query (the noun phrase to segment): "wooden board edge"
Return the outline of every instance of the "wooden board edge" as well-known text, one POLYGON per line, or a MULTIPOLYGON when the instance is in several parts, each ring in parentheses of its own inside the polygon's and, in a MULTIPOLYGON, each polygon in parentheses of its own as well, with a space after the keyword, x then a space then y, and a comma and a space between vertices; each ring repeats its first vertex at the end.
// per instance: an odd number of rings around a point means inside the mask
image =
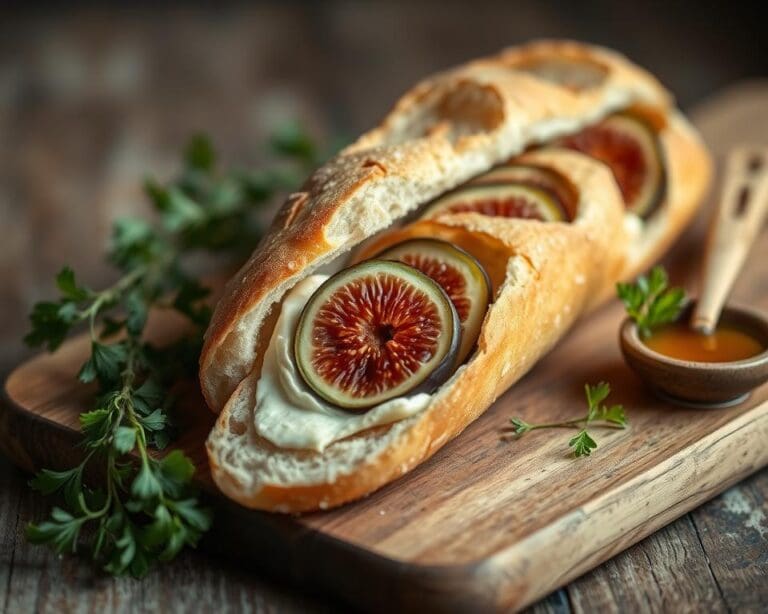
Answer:
MULTIPOLYGON (((200 549, 218 556, 240 559, 254 565, 264 573, 281 579, 290 578, 297 586, 308 585, 319 591, 333 595, 357 607, 378 607, 393 602, 404 609, 430 600, 429 595, 434 594, 436 603, 456 602, 461 596, 450 587, 465 584, 467 577, 472 575, 472 568, 413 565, 366 550, 329 535, 297 525, 292 517, 247 509, 221 495, 201 489, 206 502, 214 508, 215 520, 212 529, 204 535, 199 545, 200 549), (363 580, 378 575, 386 579, 378 584, 379 591, 371 592, 363 580), (325 561, 320 569, 308 563, 308 559, 325 561), (339 574, 339 569, 355 571, 339 574), (270 552, 267 560, 261 555, 270 552)), ((79 463, 83 457, 80 433, 28 410, 12 398, 6 385, 13 372, 7 376, 0 392, 0 451, 15 465, 30 475, 44 467, 64 469, 79 463), (69 445, 61 446, 62 438, 69 445)), ((91 480, 103 479, 96 472, 86 475, 91 480)))
POLYGON ((520 609, 575 579, 720 493, 768 464, 768 401, 764 401, 716 431, 684 448, 658 465, 651 475, 645 474, 620 485, 507 549, 491 557, 482 566, 481 574, 492 578, 499 600, 496 605, 520 609), (554 578, 546 563, 556 559, 565 572, 554 578), (619 524, 614 514, 615 508, 635 510, 619 524), (579 537, 585 534, 598 535, 597 541, 583 543, 579 537), (538 582, 531 584, 521 578, 536 578, 538 582))
POLYGON ((17 403, 9 394, 7 384, 13 375, 18 371, 20 367, 7 375, 0 391, 0 453, 4 454, 14 465, 31 474, 43 467, 59 468, 62 464, 60 456, 54 457, 47 453, 54 448, 44 444, 56 433, 55 438, 63 437, 71 445, 67 446, 66 465, 74 466, 83 459, 82 452, 78 445, 80 434, 40 415, 30 411, 17 403))
MULTIPOLYGON (((298 584, 333 593, 358 607, 395 608, 413 612, 428 604, 432 610, 445 611, 466 607, 474 611, 493 611, 501 607, 518 609, 530 604, 615 555, 759 469, 768 464, 768 400, 660 463, 651 475, 643 475, 610 490, 575 511, 487 559, 454 566, 426 565, 405 562, 363 549, 323 533, 297 526, 290 518, 245 509, 220 497, 212 498, 218 515, 212 532, 202 541, 201 548, 211 553, 242 552, 242 557, 269 573, 284 573, 298 584), (612 510, 622 505, 637 511, 622 524, 612 523, 612 510), (555 556, 565 571, 555 578, 546 566, 555 556), (600 537, 598 542, 582 543, 578 537, 590 531, 600 537), (363 579, 379 576, 375 591, 363 579), (268 562, 258 555, 266 551, 272 553, 268 562), (322 567, 307 561, 324 560, 322 567), (538 578, 534 584, 524 578, 538 578)), ((0 449, 17 465, 29 473, 43 466, 61 467, 48 452, 47 441, 64 436, 72 443, 66 463, 76 464, 81 457, 78 433, 24 409, 10 397, 5 385, 0 393, 0 449)))
POLYGON ((254 516, 252 512, 229 502, 224 522, 240 545, 253 552, 268 550, 279 553, 280 567, 287 570, 294 582, 331 592, 358 607, 380 611, 469 611, 478 612, 522 609, 624 550, 768 464, 768 404, 766 400, 704 438, 693 443, 659 464, 651 476, 643 475, 609 490, 579 509, 487 559, 454 566, 424 565, 400 561, 358 547, 310 529, 297 530, 288 518, 275 518, 269 514, 254 516), (636 511, 622 524, 613 523, 613 511, 622 506, 636 511), (554 578, 547 566, 554 559, 567 570, 554 578), (600 536, 598 541, 584 543, 579 537, 588 531, 600 536), (364 580, 371 577, 379 578, 374 586, 364 580), (308 561, 320 561, 324 564, 318 567, 308 561), (531 583, 525 578, 536 578, 539 582, 531 583))

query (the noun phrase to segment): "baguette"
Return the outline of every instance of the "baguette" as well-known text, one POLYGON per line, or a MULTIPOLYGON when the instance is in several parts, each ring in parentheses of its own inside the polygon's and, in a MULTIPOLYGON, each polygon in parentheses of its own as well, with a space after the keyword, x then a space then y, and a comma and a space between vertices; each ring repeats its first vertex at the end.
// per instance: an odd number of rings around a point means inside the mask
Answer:
POLYGON ((430 77, 405 94, 384 121, 315 172, 283 205, 266 237, 240 271, 229 282, 212 318, 201 357, 200 380, 207 403, 220 416, 206 443, 213 479, 224 494, 248 507, 281 512, 297 512, 330 508, 366 495, 418 465, 475 420, 561 338, 576 319, 609 297, 616 281, 637 275, 667 250, 691 218, 709 186, 712 161, 694 130, 673 106, 672 98, 651 75, 609 50, 573 42, 543 41, 513 49, 430 77), (338 267, 339 260, 371 237, 377 248, 413 236, 441 237, 471 250, 497 278, 495 298, 486 315, 474 354, 436 391, 426 408, 407 418, 335 441, 322 451, 279 448, 257 434, 254 425, 254 402, 263 355, 275 324, 282 298, 300 281, 322 266, 338 267), (444 213, 391 230, 393 225, 425 203, 516 155, 518 161, 552 169, 574 186, 578 203, 571 223, 486 217, 477 213, 444 213), (643 223, 627 214, 620 190, 609 168, 588 156, 558 147, 539 147, 627 108, 639 112, 655 125, 666 166, 666 195, 659 209, 643 223))

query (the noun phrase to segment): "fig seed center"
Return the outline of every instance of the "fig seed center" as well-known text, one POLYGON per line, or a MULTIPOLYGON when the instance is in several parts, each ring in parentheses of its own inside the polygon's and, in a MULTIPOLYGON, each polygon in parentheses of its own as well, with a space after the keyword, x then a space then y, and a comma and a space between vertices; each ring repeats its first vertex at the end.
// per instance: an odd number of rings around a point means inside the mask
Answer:
POLYGON ((313 367, 323 379, 353 396, 362 397, 377 395, 402 383, 433 357, 437 349, 442 326, 440 313, 428 294, 392 275, 381 274, 356 278, 334 291, 318 310, 313 323, 313 367))

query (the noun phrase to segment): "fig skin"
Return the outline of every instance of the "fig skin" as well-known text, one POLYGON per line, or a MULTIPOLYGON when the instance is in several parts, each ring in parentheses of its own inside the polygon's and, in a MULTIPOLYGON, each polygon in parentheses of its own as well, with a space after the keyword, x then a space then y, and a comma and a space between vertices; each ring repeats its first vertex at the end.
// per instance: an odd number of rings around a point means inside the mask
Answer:
MULTIPOLYGON (((455 369, 461 334, 460 321, 458 314, 452 302, 443 288, 429 277, 413 267, 400 262, 372 259, 358 264, 340 271, 326 280, 311 296, 301 313, 294 338, 294 361, 303 380, 312 392, 329 403, 345 411, 364 412, 375 406, 395 398, 414 395, 422 392, 431 393, 446 381, 455 369), (356 397, 341 390, 339 396, 334 396, 315 383, 313 376, 315 370, 304 364, 302 348, 303 344, 310 343, 306 337, 301 334, 306 326, 311 326, 307 319, 314 315, 314 302, 324 296, 324 291, 339 281, 337 277, 346 276, 352 282, 356 273, 363 277, 379 272, 399 277, 403 283, 410 283, 438 297, 443 309, 448 315, 448 322, 441 318, 444 327, 439 334, 441 338, 447 334, 449 341, 442 359, 427 373, 422 370, 416 372, 416 381, 409 387, 404 385, 408 380, 398 383, 394 388, 399 390, 394 394, 380 393, 368 401, 363 397, 356 397)), ((327 382, 325 388, 333 388, 327 382)), ((376 324, 387 326, 386 322, 376 324)), ((323 377, 317 374, 318 379, 323 377)))
POLYGON ((582 132, 562 138, 558 143, 561 146, 581 152, 603 162, 611 169, 622 192, 628 209, 643 219, 649 219, 659 208, 665 199, 667 190, 667 179, 666 162, 657 132, 649 121, 635 113, 629 112, 621 112, 609 116, 593 126, 585 128, 582 132), (652 176, 644 181, 656 180, 651 192, 643 198, 644 192, 649 189, 644 184, 640 189, 641 203, 628 203, 626 192, 629 188, 618 172, 621 168, 615 168, 609 156, 601 155, 600 148, 605 146, 603 142, 605 135, 610 133, 634 143, 642 157, 646 173, 652 176), (598 151, 590 151, 590 147, 595 147, 596 139, 598 151))
POLYGON ((560 205, 567 214, 565 221, 571 222, 575 217, 578 206, 578 190, 571 182, 554 170, 533 164, 511 161, 503 165, 495 167, 489 171, 471 180, 468 185, 507 185, 514 184, 525 185, 540 189, 551 195, 560 205))
POLYGON ((561 202, 552 192, 530 184, 520 182, 500 183, 468 184, 439 198, 430 205, 424 216, 428 218, 447 213, 473 212, 488 216, 515 219, 531 219, 546 222, 566 222, 568 218, 567 211, 561 202), (513 203, 524 208, 511 215, 488 210, 499 204, 503 206, 513 203))
MULTIPOLYGON (((472 299, 472 286, 479 284, 483 297, 478 299, 482 305, 473 303, 465 319, 461 321, 461 333, 460 348, 457 357, 457 366, 463 363, 474 352, 485 315, 492 300, 492 285, 487 271, 473 255, 454 244, 444 240, 427 237, 416 237, 391 245, 375 256, 379 259, 385 259, 403 262, 402 258, 407 254, 422 255, 430 258, 429 252, 436 252, 442 256, 442 263, 453 267, 457 275, 463 276, 466 286, 466 294, 472 299), (471 269, 475 274, 474 278, 467 279, 460 269, 462 264, 471 269), (469 330, 472 326, 476 330, 469 330), (477 311, 481 310, 482 315, 477 311)), ((421 270, 425 274, 429 275, 429 271, 421 270)), ((436 282, 440 283, 439 279, 433 278, 436 282)), ((448 288, 442 288, 448 293, 448 288)), ((458 311, 458 305, 454 304, 458 311)))

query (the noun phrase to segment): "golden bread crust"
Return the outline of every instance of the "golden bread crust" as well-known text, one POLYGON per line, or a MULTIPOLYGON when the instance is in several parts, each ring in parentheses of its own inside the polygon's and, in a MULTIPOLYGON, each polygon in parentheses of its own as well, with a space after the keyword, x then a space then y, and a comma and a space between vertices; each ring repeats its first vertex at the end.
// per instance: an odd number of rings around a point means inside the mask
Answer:
POLYGON ((331 507, 362 497, 413 468, 462 431, 560 339, 578 317, 612 294, 616 280, 635 276, 667 249, 694 213, 709 184, 711 163, 704 147, 684 118, 670 107, 671 98, 652 77, 613 52, 579 43, 547 41, 505 51, 424 80, 405 95, 382 123, 321 168, 283 205, 268 235, 226 289, 214 315, 201 359, 201 382, 207 402, 220 416, 207 444, 213 479, 227 496, 249 507, 289 513, 331 507), (544 223, 530 220, 489 218, 474 213, 447 214, 414 223, 392 236, 441 236, 457 241, 486 241, 504 265, 503 280, 483 326, 475 355, 438 391, 425 411, 396 425, 332 444, 324 453, 276 449, 253 433, 251 406, 260 369, 260 353, 269 334, 268 314, 296 282, 427 201, 535 144, 577 130, 611 112, 634 105, 647 107, 664 120, 659 135, 669 171, 667 200, 639 235, 628 234, 624 204, 611 172, 603 164, 573 152, 549 147, 523 154, 520 160, 552 168, 579 189, 578 213, 572 223, 544 223), (552 82, 564 69, 570 80, 570 62, 587 63, 590 69, 566 84, 552 82), (278 481, 271 473, 280 462, 297 467, 298 474, 278 481), (366 453, 347 454, 358 443, 366 453))

